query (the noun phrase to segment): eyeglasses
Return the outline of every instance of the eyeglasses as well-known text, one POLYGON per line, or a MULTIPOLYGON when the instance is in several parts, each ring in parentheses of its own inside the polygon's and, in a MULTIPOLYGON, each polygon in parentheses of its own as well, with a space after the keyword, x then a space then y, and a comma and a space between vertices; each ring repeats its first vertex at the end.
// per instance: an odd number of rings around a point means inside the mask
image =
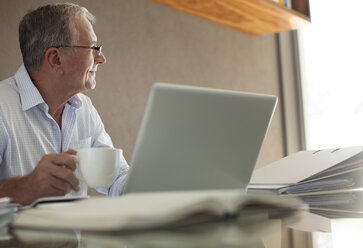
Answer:
POLYGON ((100 56, 101 56, 102 52, 102 45, 90 46, 85 46, 69 45, 58 45, 60 46, 55 46, 55 48, 65 47, 74 48, 78 48, 93 49, 95 51, 97 51, 97 55, 100 56))

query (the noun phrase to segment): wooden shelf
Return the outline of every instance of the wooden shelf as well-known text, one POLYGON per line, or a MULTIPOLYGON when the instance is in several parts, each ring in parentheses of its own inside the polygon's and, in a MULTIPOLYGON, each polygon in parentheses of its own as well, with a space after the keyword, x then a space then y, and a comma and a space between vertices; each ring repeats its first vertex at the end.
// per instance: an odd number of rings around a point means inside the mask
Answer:
POLYGON ((292 10, 271 0, 152 0, 154 1, 209 20, 217 23, 255 36, 269 34, 284 31, 296 29, 305 24, 310 23, 309 0, 292 0, 292 10))

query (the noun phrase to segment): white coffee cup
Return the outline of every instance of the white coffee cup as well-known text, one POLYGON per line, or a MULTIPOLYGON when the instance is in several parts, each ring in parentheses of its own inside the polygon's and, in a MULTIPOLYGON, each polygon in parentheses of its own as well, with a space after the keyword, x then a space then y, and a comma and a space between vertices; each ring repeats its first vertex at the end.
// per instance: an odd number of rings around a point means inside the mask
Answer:
POLYGON ((74 156, 77 166, 78 173, 76 174, 80 181, 84 181, 89 187, 96 188, 106 188, 110 187, 115 180, 118 174, 119 170, 122 153, 122 150, 114 148, 83 148, 81 149, 77 149, 77 155, 74 156))

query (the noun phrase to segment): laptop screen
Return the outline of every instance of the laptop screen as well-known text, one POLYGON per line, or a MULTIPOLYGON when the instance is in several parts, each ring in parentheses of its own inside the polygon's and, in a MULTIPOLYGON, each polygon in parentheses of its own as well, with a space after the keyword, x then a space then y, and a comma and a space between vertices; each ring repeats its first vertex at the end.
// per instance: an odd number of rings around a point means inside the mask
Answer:
POLYGON ((246 189, 253 171, 277 102, 277 98, 273 96, 207 88, 157 83, 151 89, 131 161, 131 166, 123 193, 135 192, 190 190, 246 189))

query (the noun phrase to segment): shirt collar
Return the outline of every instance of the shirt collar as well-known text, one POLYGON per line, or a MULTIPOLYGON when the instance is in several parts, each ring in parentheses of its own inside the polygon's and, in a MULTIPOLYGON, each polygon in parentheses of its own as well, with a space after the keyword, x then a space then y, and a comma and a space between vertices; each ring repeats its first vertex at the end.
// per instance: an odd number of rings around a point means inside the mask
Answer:
MULTIPOLYGON (((23 112, 38 105, 42 104, 47 105, 41 95, 37 88, 35 86, 31 79, 29 74, 24 65, 23 63, 20 68, 18 70, 15 75, 15 79, 18 87, 22 105, 23 112)), ((68 104, 69 104, 76 109, 78 109, 82 106, 82 102, 79 96, 77 95, 68 100, 68 104)))
POLYGON ((15 77, 21 100, 23 112, 35 106, 40 104, 45 103, 43 99, 38 90, 33 83, 24 65, 23 63, 17 72, 16 71, 15 77))
POLYGON ((78 109, 82 106, 82 102, 78 94, 74 96, 68 101, 68 103, 69 105, 76 109, 78 109))

